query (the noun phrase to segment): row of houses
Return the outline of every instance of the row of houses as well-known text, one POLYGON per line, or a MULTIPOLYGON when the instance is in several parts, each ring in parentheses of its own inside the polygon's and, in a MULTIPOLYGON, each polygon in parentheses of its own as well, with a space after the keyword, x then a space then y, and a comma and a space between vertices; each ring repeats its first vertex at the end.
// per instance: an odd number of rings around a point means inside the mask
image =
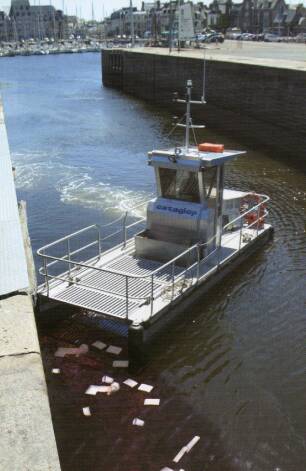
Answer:
POLYGON ((67 37, 68 25, 68 20, 61 10, 57 10, 51 5, 30 5, 29 0, 11 0, 11 6, 6 10, 0 11, 0 41, 8 41, 13 40, 17 41, 31 39, 42 39, 46 37, 57 39, 61 39, 67 37))
POLYGON ((231 0, 213 0, 210 5, 206 5, 202 2, 182 2, 182 0, 177 0, 164 3, 159 1, 151 2, 143 2, 140 12, 135 8, 122 8, 112 13, 103 23, 105 37, 127 36, 131 35, 132 25, 132 14, 134 25, 135 33, 139 38, 159 36, 178 27, 178 10, 179 4, 190 3, 195 34, 200 33, 209 28, 224 32, 230 28, 238 28, 243 32, 248 32, 257 34, 269 32, 274 32, 280 35, 294 35, 306 31, 306 9, 302 4, 296 5, 286 4, 284 0, 244 0, 240 3, 235 3, 231 0))

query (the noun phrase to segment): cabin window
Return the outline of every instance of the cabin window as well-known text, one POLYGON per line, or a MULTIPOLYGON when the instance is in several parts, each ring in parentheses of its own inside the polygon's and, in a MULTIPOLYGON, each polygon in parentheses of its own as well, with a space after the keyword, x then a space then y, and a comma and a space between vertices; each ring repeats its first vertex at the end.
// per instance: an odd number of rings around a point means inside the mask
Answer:
POLYGON ((207 200, 216 198, 217 178, 217 167, 213 167, 211 168, 207 168, 203 173, 203 184, 205 199, 207 200))
POLYGON ((162 197, 170 199, 181 200, 196 203, 200 203, 200 198, 198 178, 198 174, 195 172, 191 172, 184 170, 171 170, 173 169, 159 168, 160 176, 160 180, 162 197))

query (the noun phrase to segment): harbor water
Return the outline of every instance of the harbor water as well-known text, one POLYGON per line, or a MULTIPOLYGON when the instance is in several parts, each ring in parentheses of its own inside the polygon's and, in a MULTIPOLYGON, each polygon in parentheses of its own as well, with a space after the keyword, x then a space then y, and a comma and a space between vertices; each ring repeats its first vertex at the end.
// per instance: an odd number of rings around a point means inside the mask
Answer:
MULTIPOLYGON (((115 341, 106 334, 97 332, 75 320, 64 320, 40 329, 40 338, 58 447, 63 471, 105 470, 110 471, 159 471, 163 466, 190 471, 304 471, 306 446, 305 390, 306 386, 305 344, 306 338, 306 302, 305 291, 306 255, 306 167, 298 169, 285 160, 248 148, 247 155, 230 164, 226 173, 226 187, 265 193, 271 197, 270 220, 275 230, 274 238, 182 316, 181 320, 158 339, 145 366, 132 377, 138 381, 155 385, 154 396, 161 399, 161 407, 143 410, 143 393, 125 389, 110 397, 88 397, 84 393, 88 385, 96 383, 103 373, 117 375, 120 382, 128 376, 112 370, 108 358, 94 354, 74 360, 54 360, 55 349, 72 341, 92 342, 98 336, 100 340, 115 341), (176 468, 172 460, 177 452, 196 435, 200 435, 200 441, 176 468), (134 427, 131 422, 137 417, 145 419, 145 427, 134 427), (92 417, 82 416, 82 408, 91 405, 92 417), (55 365, 61 367, 61 375, 53 376, 50 372, 55 365)), ((154 195, 154 178, 152 170, 146 165, 146 151, 176 143, 184 137, 177 134, 168 137, 172 118, 166 112, 101 86, 100 54, 89 53, 80 55, 2 58, 0 62, 0 90, 3 100, 13 161, 16 168, 18 197, 27 201, 30 233, 34 250, 62 236, 93 223, 104 224, 116 218, 134 204, 154 195)), ((241 149, 241 144, 207 129, 200 140, 221 142, 230 148, 241 149)), ((122 347, 126 351, 125 340, 118 340, 122 347)))

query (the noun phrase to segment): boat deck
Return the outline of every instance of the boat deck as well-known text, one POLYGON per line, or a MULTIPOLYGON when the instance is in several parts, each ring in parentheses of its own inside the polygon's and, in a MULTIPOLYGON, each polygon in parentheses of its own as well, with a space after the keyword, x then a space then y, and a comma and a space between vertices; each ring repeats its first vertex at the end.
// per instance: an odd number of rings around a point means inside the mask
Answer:
POLYGON ((266 228, 260 230, 248 229, 243 233, 248 233, 247 241, 241 237, 240 230, 223 234, 221 248, 214 251, 201 261, 190 266, 179 266, 178 261, 166 264, 155 261, 138 258, 134 255, 134 245, 132 240, 124 247, 117 247, 98 258, 79 264, 69 261, 73 268, 57 277, 49 277, 49 281, 40 287, 40 295, 90 311, 126 322, 143 322, 148 320, 185 292, 204 280, 252 240, 262 233, 266 228))

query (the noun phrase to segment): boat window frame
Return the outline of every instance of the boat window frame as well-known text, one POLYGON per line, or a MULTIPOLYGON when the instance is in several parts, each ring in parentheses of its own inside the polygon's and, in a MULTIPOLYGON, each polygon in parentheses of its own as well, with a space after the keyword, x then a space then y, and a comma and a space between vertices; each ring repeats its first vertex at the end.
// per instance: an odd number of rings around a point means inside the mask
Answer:
POLYGON ((158 195, 159 197, 172 200, 177 201, 187 202, 193 204, 203 204, 203 198, 201 189, 200 185, 199 172, 191 169, 173 168, 159 166, 155 167, 156 183, 158 195), (166 170, 171 171, 177 173, 178 171, 183 172, 190 174, 199 174, 194 176, 197 183, 197 191, 198 195, 197 201, 191 201, 187 199, 183 199, 169 196, 164 194, 162 186, 162 182, 161 170, 166 170))

